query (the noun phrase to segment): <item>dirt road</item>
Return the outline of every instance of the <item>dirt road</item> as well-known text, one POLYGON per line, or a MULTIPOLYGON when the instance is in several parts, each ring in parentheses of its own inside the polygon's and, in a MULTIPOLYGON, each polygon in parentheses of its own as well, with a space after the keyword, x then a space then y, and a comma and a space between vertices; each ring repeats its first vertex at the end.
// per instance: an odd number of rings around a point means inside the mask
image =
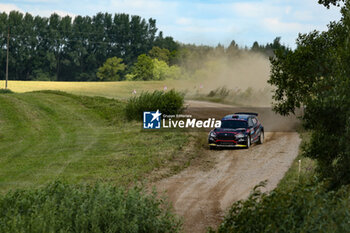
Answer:
POLYGON ((300 142, 298 134, 294 132, 282 133, 265 133, 265 144, 252 146, 249 150, 242 149, 210 151, 204 152, 209 154, 209 158, 215 162, 215 166, 209 170, 204 170, 195 166, 191 166, 182 172, 176 175, 157 182, 156 186, 158 191, 166 193, 172 203, 177 214, 184 217, 184 232, 205 232, 208 226, 216 227, 219 224, 227 210, 233 202, 242 199, 247 198, 253 187, 262 181, 268 180, 265 191, 274 189, 280 180, 284 175, 297 155, 300 142))

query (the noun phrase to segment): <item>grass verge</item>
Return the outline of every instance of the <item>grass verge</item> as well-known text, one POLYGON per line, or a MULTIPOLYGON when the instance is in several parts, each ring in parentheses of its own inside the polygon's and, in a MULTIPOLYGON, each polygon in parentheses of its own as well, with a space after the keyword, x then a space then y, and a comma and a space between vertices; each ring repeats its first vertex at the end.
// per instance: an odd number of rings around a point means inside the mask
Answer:
POLYGON ((116 185, 126 185, 143 179, 144 175, 155 169, 166 165, 167 161, 176 157, 187 144, 189 135, 182 132, 170 131, 172 132, 156 131, 148 132, 142 131, 140 122, 126 120, 124 111, 126 103, 118 100, 95 97, 78 96, 56 91, 43 91, 39 92, 4 94, 0 96, 0 192, 4 193, 12 189, 18 188, 37 187, 55 180, 63 180, 68 183, 94 183, 98 181, 111 182, 116 185))
POLYGON ((278 184, 277 189, 286 190, 291 189, 296 186, 301 182, 303 183, 311 180, 315 174, 315 161, 309 158, 304 157, 300 154, 302 153, 301 149, 303 145, 303 144, 307 143, 310 137, 310 133, 302 130, 299 133, 299 134, 302 140, 301 144, 299 148, 299 153, 295 160, 293 162, 291 166, 288 170, 285 175, 278 184), (300 164, 300 173, 299 170, 299 162, 300 164))

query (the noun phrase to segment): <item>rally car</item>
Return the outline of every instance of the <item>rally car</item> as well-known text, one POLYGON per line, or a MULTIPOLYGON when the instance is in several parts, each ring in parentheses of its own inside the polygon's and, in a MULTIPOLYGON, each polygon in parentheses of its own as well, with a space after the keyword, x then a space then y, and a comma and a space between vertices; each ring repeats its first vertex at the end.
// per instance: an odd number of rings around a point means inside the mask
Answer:
POLYGON ((262 144, 264 141, 264 128, 261 124, 257 118, 258 114, 249 112, 237 112, 237 113, 225 116, 221 121, 221 127, 211 130, 208 136, 208 142, 210 149, 214 149, 220 147, 239 147, 248 148, 254 143, 262 144))

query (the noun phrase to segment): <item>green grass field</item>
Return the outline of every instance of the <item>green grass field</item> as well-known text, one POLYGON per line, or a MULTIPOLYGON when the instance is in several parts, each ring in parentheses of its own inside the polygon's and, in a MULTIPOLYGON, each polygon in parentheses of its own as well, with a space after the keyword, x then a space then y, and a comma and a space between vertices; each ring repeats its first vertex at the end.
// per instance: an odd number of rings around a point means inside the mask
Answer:
MULTIPOLYGON (((128 122, 123 115, 125 103, 117 100, 98 97, 86 97, 57 92, 49 92, 39 92, 4 94, 0 94, 0 192, 4 193, 10 189, 26 187, 35 187, 57 179, 66 181, 70 183, 84 182, 105 181, 118 185, 127 185, 143 177, 143 175, 162 165, 166 161, 173 158, 188 141, 188 135, 177 132, 147 132, 141 131, 141 122, 128 122)), ((13 91, 20 91, 15 87, 13 91)))
MULTIPOLYGON (((143 91, 163 90, 165 86, 169 89, 175 88, 179 90, 193 90, 195 86, 195 82, 180 80, 166 80, 162 81, 134 81, 130 82, 126 81, 122 82, 61 82, 39 81, 8 81, 8 88, 15 92, 21 93, 26 92, 42 90, 58 90, 71 93, 80 95, 95 96, 101 96, 111 98, 125 99, 133 95, 133 90, 136 90, 137 94, 141 93, 143 91)), ((0 83, 0 88, 4 88, 5 84, 3 80, 0 83)))

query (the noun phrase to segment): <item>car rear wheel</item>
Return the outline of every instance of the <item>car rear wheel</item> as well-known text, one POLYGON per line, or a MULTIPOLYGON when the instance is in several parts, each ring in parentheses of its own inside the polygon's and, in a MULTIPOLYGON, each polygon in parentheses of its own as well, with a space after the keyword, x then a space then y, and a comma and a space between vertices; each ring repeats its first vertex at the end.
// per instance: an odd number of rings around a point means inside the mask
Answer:
POLYGON ((215 150, 217 148, 214 146, 210 146, 210 150, 215 150))
POLYGON ((262 130, 261 133, 259 137, 258 144, 263 144, 264 140, 264 133, 262 130))

